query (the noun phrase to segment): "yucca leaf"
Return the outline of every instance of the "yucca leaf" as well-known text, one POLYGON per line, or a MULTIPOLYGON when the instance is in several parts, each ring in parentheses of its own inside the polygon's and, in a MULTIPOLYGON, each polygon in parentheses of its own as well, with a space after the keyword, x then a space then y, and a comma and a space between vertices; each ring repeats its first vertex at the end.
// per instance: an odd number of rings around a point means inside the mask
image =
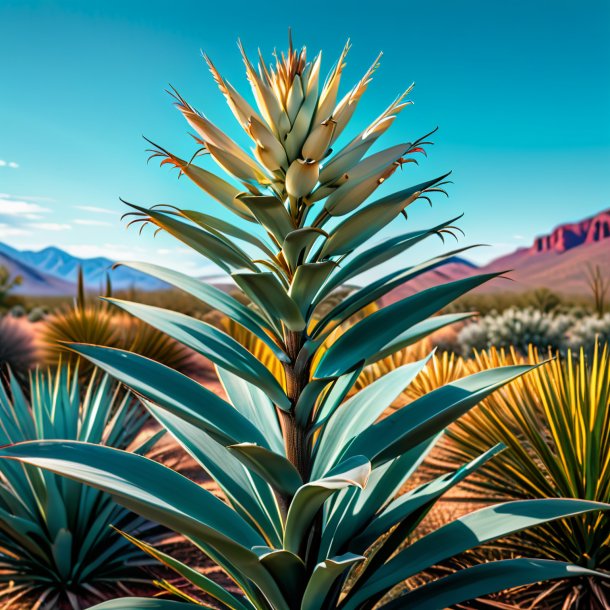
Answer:
POLYGON ((314 227, 304 227, 292 231, 287 234, 282 244, 282 249, 285 258, 290 268, 295 270, 298 265, 306 262, 307 257, 317 239, 328 234, 323 231, 314 227))
POLYGON ((264 311, 271 320, 281 320, 290 330, 298 331, 305 329, 305 321, 296 302, 290 296, 276 278, 273 273, 267 272, 252 273, 246 272, 232 274, 233 279, 251 299, 258 306, 264 311))
POLYGON ((381 415, 404 391, 412 381, 426 365, 431 355, 417 362, 407 364, 390 372, 358 392, 342 405, 331 417, 321 433, 321 437, 316 447, 315 458, 312 476, 319 477, 324 472, 333 467, 353 438, 373 424, 381 415))
POLYGON ((232 223, 223 220, 214 216, 191 210, 180 210, 180 214, 200 226, 204 229, 221 237, 227 235, 234 237, 252 245, 253 245, 273 260, 275 254, 271 249, 268 244, 251 232, 241 228, 232 223))
POLYGON ((246 206, 241 203, 237 197, 240 190, 214 174, 202 168, 172 156, 169 157, 192 182, 242 219, 253 222, 254 218, 246 206))
POLYGON ((328 377, 341 375, 350 370, 360 362, 365 361, 399 335, 430 316, 470 290, 500 275, 496 273, 479 275, 432 287, 390 305, 368 316, 350 328, 333 343, 322 357, 315 371, 315 377, 328 377))
POLYGON ((133 353, 111 348, 81 344, 71 344, 71 348, 141 395, 163 408, 202 429, 223 445, 233 444, 237 442, 254 442, 265 444, 266 440, 256 427, 229 404, 214 393, 188 377, 168 367, 133 353))
POLYGON ((313 336, 320 338, 328 336, 333 329, 353 315, 372 303, 381 299, 393 290, 424 274, 433 270, 463 251, 471 248, 467 247, 452 251, 414 266, 396 270, 378 279, 355 291, 345 299, 330 310, 316 326, 313 336))
POLYGON ((233 338, 215 327, 202 321, 180 313, 152 306, 115 299, 107 299, 112 303, 208 358, 217 365, 230 371, 248 381, 255 383, 264 388, 275 403, 281 408, 289 408, 290 404, 288 399, 277 381, 265 366, 233 338))
POLYGON ((323 292, 325 296, 337 287, 351 279, 396 257, 423 240, 433 235, 437 235, 443 229, 451 227, 454 222, 461 217, 457 217, 429 229, 402 234, 383 241, 376 245, 362 251, 357 254, 352 254, 341 265, 325 285, 323 292))
POLYGON ((385 507, 371 522, 364 531, 350 541, 350 549, 354 552, 363 552, 373 544, 380 537, 390 531, 392 527, 417 513, 417 520, 409 526, 409 530, 401 535, 402 541, 408 536, 414 527, 426 513, 421 510, 433 506, 437 499, 481 467, 501 451, 505 449, 504 445, 498 444, 474 460, 459 469, 424 484, 400 496, 385 507))
POLYGON ((247 268, 253 270, 257 269, 255 265, 247 254, 235 245, 230 243, 225 239, 179 220, 172 215, 152 209, 148 209, 129 204, 133 208, 150 217, 155 224, 175 237, 216 264, 226 272, 236 269, 247 268))
POLYGON ((289 296, 295 301, 304 319, 308 319, 317 301, 316 296, 324 283, 337 264, 329 260, 324 262, 310 263, 305 263, 299 266, 294 275, 289 292, 289 296))
POLYGON ((201 280, 173 270, 146 262, 130 262, 117 263, 145 273, 174 286, 190 294, 209 306, 224 314, 246 329, 251 332, 265 343, 281 361, 288 362, 288 357, 271 337, 268 333, 273 333, 271 325, 254 310, 244 305, 222 290, 201 280))
POLYGON ((264 545, 264 539, 234 511, 213 495, 181 475, 158 463, 143 457, 103 446, 63 441, 40 441, 17 444, 0 450, 0 458, 10 458, 49 470, 111 494, 123 506, 176 531, 213 547, 261 588, 271 601, 283 610, 289 610, 275 583, 259 564, 250 547, 264 545))
POLYGON ((591 577, 607 579, 607 574, 565 562, 530 558, 495 561, 461 570, 404 594, 381 606, 379 610, 401 610, 407 607, 412 607, 421 610, 436 610, 474 599, 502 590, 529 585, 537 582, 567 578, 582 578, 591 577))
POLYGON ((284 548, 294 553, 298 553, 302 543, 304 535, 308 532, 311 522, 328 497, 344 488, 351 486, 365 487, 371 469, 370 462, 362 456, 356 456, 339 464, 320 479, 309 482, 302 486, 296 493, 290 505, 285 525, 284 548))
POLYGON ((280 493, 287 496, 293 496, 303 484, 300 474, 287 458, 260 446, 249 443, 242 443, 228 447, 245 466, 258 474, 276 490, 280 493))
POLYGON ((376 571, 364 585, 354 588, 355 594, 350 596, 343 610, 354 610, 363 601, 379 598, 392 587, 422 570, 460 553, 485 543, 553 520, 597 510, 609 510, 610 505, 596 502, 567 499, 542 499, 510 502, 484 508, 468 514, 437 529, 416 541, 396 555, 376 571))
POLYGON ((269 544, 281 544, 283 526, 280 513, 272 491, 264 480, 246 469, 242 463, 224 446, 216 441, 202 429, 146 400, 144 404, 150 413, 176 440, 209 475, 221 489, 234 509, 267 539, 269 544))
POLYGON ((304 562, 300 557, 293 553, 283 549, 274 549, 267 547, 254 547, 253 551, 258 554, 260 563, 267 569, 279 586, 284 596, 292 608, 297 608, 305 585, 306 573, 304 562))
POLYGON ((228 371, 216 367, 215 370, 231 404, 265 436, 269 448, 275 452, 282 454, 285 450, 278 417, 274 405, 264 391, 257 386, 248 382, 228 371))
POLYGON ((383 462, 388 459, 392 459, 436 434, 469 410, 490 394, 507 383, 532 370, 534 366, 523 365, 501 367, 467 376, 428 393, 410 404, 408 408, 400 409, 367 429, 355 438, 345 455, 367 455, 375 465, 383 462))
POLYGON ((397 192, 372 203, 349 216, 331 231, 321 250, 320 257, 329 257, 349 253, 364 243, 393 220, 412 202, 425 190, 442 181, 449 174, 446 174, 437 178, 397 192))
POLYGON ((200 604, 196 606, 193 604, 156 598, 124 597, 106 601, 91 607, 91 610, 193 610, 194 607, 206 610, 214 610, 209 606, 205 606, 200 604))
POLYGON ((445 327, 473 317, 475 313, 465 312, 467 313, 447 314, 437 315, 416 324, 406 331, 400 334, 384 347, 366 360, 364 365, 368 366, 420 341, 435 332, 445 327))
POLYGON ((256 196, 241 194, 238 199, 249 209, 252 214, 267 231, 271 235, 275 238, 277 244, 281 246, 288 234, 296 228, 291 218, 282 201, 273 196, 256 196))
POLYGON ((308 583, 302 598, 302 602, 300 606, 300 610, 318 610, 324 607, 324 602, 333 584, 345 571, 349 569, 355 564, 365 560, 365 557, 349 553, 327 559, 317 564, 308 583))

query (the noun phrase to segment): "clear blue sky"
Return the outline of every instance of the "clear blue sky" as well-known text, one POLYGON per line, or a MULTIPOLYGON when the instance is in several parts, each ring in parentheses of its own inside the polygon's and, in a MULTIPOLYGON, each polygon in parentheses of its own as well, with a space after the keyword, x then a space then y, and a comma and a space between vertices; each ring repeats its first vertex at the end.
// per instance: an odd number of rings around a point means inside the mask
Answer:
POLYGON ((465 242, 485 242, 493 245, 474 256, 481 261, 530 242, 534 235, 564 221, 578 219, 610 206, 610 1, 521 0, 497 2, 478 0, 383 3, 329 2, 224 2, 166 1, 0 1, 0 240, 22 248, 54 244, 80 255, 104 254, 114 258, 147 258, 188 270, 201 269, 201 262, 166 237, 139 237, 120 223, 120 196, 141 204, 168 203, 190 207, 213 206, 185 179, 177 182, 175 172, 147 163, 142 133, 184 157, 195 151, 187 127, 163 91, 170 82, 196 107, 236 136, 239 132, 200 57, 203 48, 233 84, 247 91, 236 43, 239 36, 253 54, 259 44, 266 54, 285 45, 288 25, 293 28, 296 43, 306 45, 311 53, 322 49, 329 69, 348 36, 353 42, 344 83, 355 82, 380 50, 384 52, 383 63, 358 110, 356 124, 362 127, 412 81, 416 81, 412 107, 405 110, 384 141, 389 144, 415 138, 439 125, 429 157, 399 179, 412 184, 450 169, 454 171, 449 200, 438 198, 432 211, 421 201, 410 217, 413 226, 422 227, 464 211, 465 242))

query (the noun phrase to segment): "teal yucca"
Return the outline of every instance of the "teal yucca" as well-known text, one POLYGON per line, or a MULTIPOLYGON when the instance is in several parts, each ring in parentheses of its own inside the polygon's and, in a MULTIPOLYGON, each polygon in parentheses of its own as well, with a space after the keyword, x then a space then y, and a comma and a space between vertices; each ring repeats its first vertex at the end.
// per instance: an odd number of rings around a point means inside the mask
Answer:
MULTIPOLYGON (((379 417, 425 366, 427 359, 401 366, 346 400, 362 368, 415 342, 447 324, 464 319, 464 314, 430 316, 495 275, 481 275, 427 289, 358 320, 328 346, 333 330, 385 294, 462 250, 386 274, 354 292, 318 318, 316 308, 328 295, 366 271, 370 271, 430 236, 451 232, 454 219, 427 230, 404 232, 371 246, 370 239, 404 213, 406 206, 439 190, 444 176, 367 201, 425 145, 424 138, 366 155, 407 104, 405 91, 365 130, 342 143, 341 138, 378 63, 341 99, 338 94, 347 48, 320 87, 320 55, 312 61, 291 46, 271 67, 261 61, 257 70, 243 54, 257 110, 208 62, 215 78, 237 120, 254 142, 254 158, 176 94, 177 106, 196 133, 201 152, 229 175, 226 179, 157 147, 154 151, 238 217, 234 223, 205 212, 133 205, 136 222, 153 223, 224 269, 258 309, 250 309, 226 293, 185 274, 146 263, 125 263, 187 292, 216 309, 265 343, 284 367, 285 382, 279 381, 255 356, 222 330, 189 316, 132 302, 112 300, 117 305, 214 361, 229 397, 227 401, 177 372, 132 353, 91 345, 73 345, 75 350, 140 394, 145 405, 217 482, 227 499, 222 501, 183 476, 147 458, 89 444, 39 442, 6 447, 0 455, 54 471, 112 493, 120 503, 181 533, 231 577, 242 593, 231 593, 195 570, 146 544, 135 543, 166 563, 205 594, 232 610, 369 610, 381 601, 383 609, 435 610, 497 590, 551 578, 604 575, 564 562, 518 559, 480 565, 403 593, 393 601, 382 601, 391 589, 434 565, 485 542, 552 520, 609 506, 595 502, 554 499, 512 502, 483 509, 446 525, 402 549, 403 542, 442 495, 499 452, 496 446, 461 468, 400 496, 396 496, 448 425, 496 389, 532 368, 525 365, 508 366, 472 375, 429 393, 378 422, 379 417)), ((177 609, 207 606, 189 593, 177 602, 164 599, 121 599, 102 604, 99 609, 177 609)))
MULTIPOLYGON (((160 528, 114 503, 108 495, 58 476, 5 460, 0 465, 0 581, 4 598, 11 604, 21 597, 36 595, 51 608, 64 601, 79 609, 81 597, 97 597, 110 586, 142 579, 144 574, 137 568, 146 562, 147 557, 111 528, 112 524, 129 532, 155 539, 159 537, 160 528)), ((145 452, 154 444, 154 437, 137 447, 134 442, 147 418, 133 398, 117 391, 116 385, 107 375, 93 374, 82 397, 78 374, 62 366, 57 372, 36 371, 31 374, 28 399, 12 374, 6 384, 0 384, 0 444, 42 439, 69 439, 73 441, 97 443, 120 449, 131 447, 134 451, 145 452)))

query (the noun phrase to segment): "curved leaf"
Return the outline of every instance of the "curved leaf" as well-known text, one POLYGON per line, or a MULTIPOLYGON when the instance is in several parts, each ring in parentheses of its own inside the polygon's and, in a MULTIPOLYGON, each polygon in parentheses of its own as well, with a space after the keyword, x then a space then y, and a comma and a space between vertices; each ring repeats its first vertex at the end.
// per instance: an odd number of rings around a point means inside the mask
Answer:
POLYGON ((491 562, 464 569, 415 589, 381 606, 379 610, 401 610, 407 607, 412 607, 418 610, 437 610, 507 589, 529 585, 537 582, 558 579, 580 577, 592 577, 608 579, 608 574, 561 561, 522 558, 491 562))
POLYGON ((193 425, 206 431, 210 436, 223 445, 248 442, 266 443, 265 439, 256 427, 228 403, 190 378, 166 366, 131 352, 117 349, 83 344, 70 344, 71 349, 80 354, 142 396, 193 425))
POLYGON ((322 478, 305 484, 296 493, 290 505, 286 521, 284 539, 284 548, 294 553, 298 553, 304 536, 309 530, 311 522, 328 497, 340 490, 350 486, 364 487, 371 470, 370 462, 362 456, 356 456, 341 463, 322 478))
POLYGON ((462 295, 493 278, 498 277, 498 272, 476 276, 432 287, 394 303, 368 316, 350 328, 333 343, 322 357, 315 371, 315 377, 329 377, 341 375, 350 370, 359 363, 365 361, 399 335, 416 324, 426 319, 462 295))
POLYGON ((282 409, 290 408, 290 402, 278 382, 269 370, 236 340, 213 326, 184 314, 152 306, 109 298, 109 301, 206 357, 219 366, 265 389, 272 400, 282 409))

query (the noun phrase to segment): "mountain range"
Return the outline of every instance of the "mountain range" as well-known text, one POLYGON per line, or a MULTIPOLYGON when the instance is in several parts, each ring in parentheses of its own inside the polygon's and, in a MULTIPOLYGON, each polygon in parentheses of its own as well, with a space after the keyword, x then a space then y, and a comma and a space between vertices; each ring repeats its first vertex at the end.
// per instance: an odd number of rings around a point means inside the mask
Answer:
POLYGON ((568 295, 588 293, 587 278, 587 267, 598 265, 606 275, 610 275, 610 208, 579 222, 559 225, 549 233, 536 238, 531 246, 519 248, 513 252, 495 259, 485 265, 473 268, 473 264, 461 259, 453 259, 446 264, 396 289, 386 297, 385 302, 392 302, 420 290, 442 282, 461 279, 475 273, 506 272, 510 280, 499 278, 482 285, 477 292, 522 292, 538 288, 547 288, 557 293, 568 295))
POLYGON ((13 290, 17 294, 40 296, 70 295, 75 293, 78 269, 82 267, 85 284, 88 290, 102 292, 106 281, 106 273, 110 275, 113 290, 118 291, 132 288, 148 291, 166 288, 166 284, 154 278, 126 267, 118 267, 112 271, 113 260, 102 257, 84 259, 74 256, 57 247, 48 247, 38 251, 20 250, 0 242, 0 264, 8 268, 11 274, 21 276, 22 284, 13 290))
MULTIPOLYGON (((610 274, 610 208, 578 222, 559 225, 549 233, 536 238, 531 246, 517 249, 480 267, 465 259, 456 257, 449 259, 444 265, 418 277, 390 293, 386 300, 393 301, 440 282, 460 279, 476 273, 507 271, 512 281, 497 279, 481 287, 478 291, 515 292, 545 287, 559 293, 574 294, 587 292, 587 265, 599 265, 610 274)), ((59 295, 74 294, 78 267, 82 267, 87 288, 98 291, 104 286, 106 273, 112 269, 113 261, 102 257, 86 259, 76 257, 56 247, 49 247, 39 251, 22 250, 0 243, 0 265, 7 266, 11 273, 21 275, 24 281, 15 292, 30 295, 59 295)), ((111 272, 113 290, 125 290, 133 287, 146 291, 162 289, 167 285, 156 279, 126 267, 119 267, 111 272)))

